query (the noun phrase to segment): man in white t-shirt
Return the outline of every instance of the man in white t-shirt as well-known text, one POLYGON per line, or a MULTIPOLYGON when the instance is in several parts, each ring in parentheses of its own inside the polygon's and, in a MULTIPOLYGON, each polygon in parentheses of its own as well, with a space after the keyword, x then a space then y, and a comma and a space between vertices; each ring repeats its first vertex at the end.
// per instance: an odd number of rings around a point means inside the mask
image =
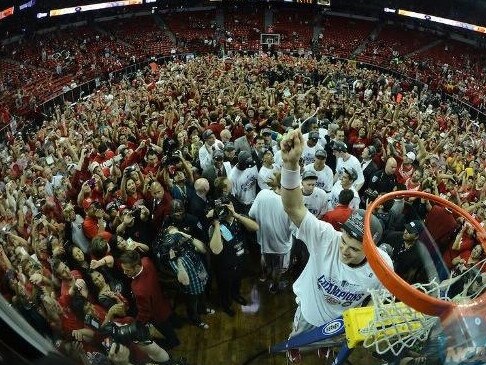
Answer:
POLYGON ((309 133, 309 137, 303 149, 302 156, 301 156, 303 160, 304 165, 306 165, 314 162, 316 150, 320 149, 324 149, 323 148, 320 144, 318 144, 319 137, 319 133, 315 131, 313 131, 309 133))
POLYGON ((199 149, 198 153, 201 169, 204 170, 210 167, 213 162, 213 155, 214 151, 222 148, 222 143, 216 139, 213 131, 207 128, 202 134, 202 138, 204 143, 199 149))
POLYGON ((358 159, 353 155, 347 152, 347 145, 343 142, 335 142, 333 145, 333 152, 336 157, 336 173, 334 176, 334 182, 336 182, 341 176, 345 168, 349 170, 354 169, 357 174, 357 178, 354 182, 354 187, 358 192, 364 183, 364 177, 362 168, 360 163, 358 159))
POLYGON ((317 174, 313 171, 304 171, 302 178, 302 185, 303 201, 305 206, 312 214, 318 218, 320 218, 326 213, 328 204, 328 197, 326 192, 316 186, 318 178, 317 174))
POLYGON ((316 185, 316 187, 320 188, 329 193, 332 188, 333 184, 333 173, 331 168, 326 165, 327 152, 323 149, 317 149, 315 155, 315 159, 314 163, 310 164, 304 166, 304 171, 312 171, 316 173, 318 178, 316 185))
POLYGON ((340 178, 333 186, 329 195, 329 201, 328 210, 335 209, 339 202, 339 196, 340 192, 344 189, 350 189, 354 194, 353 198, 349 204, 349 208, 355 210, 359 208, 360 201, 360 197, 353 184, 357 177, 357 173, 354 169, 350 169, 344 168, 340 178))
MULTIPOLYGON (((284 163, 282 170, 281 184, 282 188, 281 195, 284 208, 293 223, 297 228, 295 235, 307 245, 310 257, 306 266, 302 273, 292 286, 297 298, 298 307, 295 315, 293 329, 291 337, 319 326, 340 316, 345 309, 362 306, 368 296, 368 289, 376 289, 382 286, 369 265, 363 250, 362 240, 364 232, 364 210, 355 211, 342 227, 342 232, 338 232, 328 223, 319 220, 310 213, 303 204, 302 192, 299 186, 299 160, 305 142, 299 129, 289 133, 281 144, 282 155, 284 163)), ((382 230, 381 224, 376 217, 372 217, 371 230, 375 243, 381 238, 382 230)), ((288 352, 289 361, 298 361, 301 357, 299 351, 294 349, 288 352)), ((389 256, 384 251, 379 250, 380 254, 393 269, 393 265, 389 256)))
POLYGON ((288 260, 291 247, 291 223, 289 217, 284 211, 280 194, 280 173, 276 173, 271 182, 272 189, 261 190, 258 194, 249 212, 249 216, 258 223, 260 228, 257 232, 257 241, 261 248, 262 262, 263 280, 271 279, 269 289, 271 293, 276 293, 279 287, 279 283, 281 275, 288 266, 288 260))
POLYGON ((256 196, 256 190, 258 175, 258 171, 250 152, 246 151, 240 151, 238 155, 238 162, 232 169, 229 178, 232 182, 232 193, 241 205, 242 213, 246 215, 256 196))
POLYGON ((273 151, 270 147, 263 152, 262 159, 262 166, 259 171, 258 176, 258 185, 261 190, 270 189, 268 182, 273 179, 275 171, 279 171, 275 167, 273 163, 274 162, 273 157, 273 151))

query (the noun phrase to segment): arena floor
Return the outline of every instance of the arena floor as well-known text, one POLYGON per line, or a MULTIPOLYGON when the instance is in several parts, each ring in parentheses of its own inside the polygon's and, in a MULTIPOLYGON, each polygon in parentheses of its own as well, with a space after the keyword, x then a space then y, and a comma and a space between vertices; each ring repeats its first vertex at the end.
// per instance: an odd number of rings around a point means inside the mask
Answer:
MULTIPOLYGON (((278 294, 273 295, 268 292, 266 283, 261 283, 256 276, 244 280, 243 284, 242 293, 245 298, 250 299, 248 306, 234 305, 237 313, 233 319, 216 307, 216 315, 204 317, 210 327, 207 331, 186 324, 178 332, 182 345, 171 352, 175 356, 182 356, 186 357, 190 365, 283 365, 288 363, 284 354, 269 355, 265 350, 270 346, 280 342, 288 336, 296 306, 293 294, 290 287, 278 294)), ((376 365, 384 362, 374 359, 366 350, 359 348, 354 351, 346 364, 359 365, 376 365)), ((303 353, 303 365, 316 365, 331 364, 332 360, 328 362, 318 358, 316 352, 303 353)), ((176 310, 181 316, 185 318, 185 308, 182 303, 176 310)))

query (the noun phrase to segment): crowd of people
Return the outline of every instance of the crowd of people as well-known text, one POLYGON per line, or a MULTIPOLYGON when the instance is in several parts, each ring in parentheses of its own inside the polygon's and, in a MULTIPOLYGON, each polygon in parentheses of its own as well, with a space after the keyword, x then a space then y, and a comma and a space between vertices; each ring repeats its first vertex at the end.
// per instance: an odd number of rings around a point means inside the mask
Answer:
MULTIPOLYGON (((184 296, 189 322, 202 330, 211 330, 204 318, 218 310, 233 318, 236 305, 248 304, 239 289, 247 271, 259 271, 271 294, 284 289, 283 274, 291 271, 293 280, 299 276, 296 295, 304 298, 310 271, 305 269, 309 256, 315 261, 315 235, 301 225, 305 214, 305 227, 323 220, 329 233, 346 229, 346 222, 380 195, 395 190, 427 191, 457 203, 482 223, 486 218, 486 129, 461 108, 439 98, 427 89, 373 70, 358 68, 352 63, 287 56, 271 57, 265 54, 222 60, 210 55, 185 62, 177 61, 146 69, 117 83, 107 84, 77 103, 58 106, 42 125, 11 136, 2 150, 0 194, 0 273, 2 294, 36 329, 78 360, 93 363, 100 357, 118 364, 155 362, 172 363, 167 351, 179 345, 176 329, 181 323, 172 308, 175 292, 184 296), (282 138, 296 138, 297 128, 303 132, 300 158, 291 163, 299 165, 297 184, 305 209, 280 197, 288 197, 289 179, 280 169, 289 165, 288 151, 279 149, 282 138), (210 305, 206 293, 213 288, 219 299, 210 305), (262 257, 260 267, 247 257, 262 257), (169 296, 166 284, 177 288, 169 296)), ((389 255, 399 275, 411 282, 430 280, 436 271, 417 265, 416 254, 430 252, 418 238, 426 227, 438 246, 437 255, 451 272, 462 272, 484 258, 484 250, 471 227, 441 206, 421 199, 393 200, 376 211, 380 234, 375 236, 376 243, 390 246, 389 255)), ((319 325, 318 314, 309 315, 309 302, 301 301, 303 324, 319 325)), ((341 261, 347 266, 359 265, 364 258, 354 254, 347 247, 341 261)), ((329 291, 325 296, 329 305, 343 302, 329 291)), ((365 294, 351 300, 353 306, 363 303, 365 294)), ((352 241, 361 239, 353 229, 347 229, 352 241)), ((320 281, 321 292, 334 283, 320 281)), ((326 311, 330 319, 337 311, 326 311)))
POLYGON ((473 47, 451 40, 441 41, 429 50, 420 49, 440 40, 430 34, 416 31, 425 41, 416 45, 416 34, 408 36, 399 25, 394 26, 385 41, 371 42, 374 46, 373 56, 369 58, 368 40, 380 35, 381 25, 374 22, 334 16, 324 16, 321 21, 318 14, 307 8, 277 9, 236 7, 223 10, 224 21, 217 23, 217 10, 206 10, 172 13, 166 15, 138 16, 97 23, 96 27, 86 25, 44 33, 24 34, 19 41, 2 46, 0 50, 2 68, 9 70, 0 77, 0 122, 7 124, 12 115, 25 114, 60 92, 106 74, 146 60, 153 56, 168 56, 178 53, 192 52, 196 54, 218 53, 223 46, 226 51, 246 51, 255 52, 261 50, 260 37, 261 33, 275 33, 281 36, 281 45, 273 45, 272 50, 285 52, 306 51, 312 48, 310 43, 315 42, 314 52, 324 55, 355 59, 392 69, 428 84, 431 89, 441 91, 455 96, 478 109, 483 110, 485 105, 484 84, 485 53, 473 47), (274 19, 270 26, 264 22, 265 17, 274 19), (354 53, 365 46, 364 51, 354 53), (318 28, 321 33, 314 37, 318 28), (186 18, 191 21, 179 21, 186 18))

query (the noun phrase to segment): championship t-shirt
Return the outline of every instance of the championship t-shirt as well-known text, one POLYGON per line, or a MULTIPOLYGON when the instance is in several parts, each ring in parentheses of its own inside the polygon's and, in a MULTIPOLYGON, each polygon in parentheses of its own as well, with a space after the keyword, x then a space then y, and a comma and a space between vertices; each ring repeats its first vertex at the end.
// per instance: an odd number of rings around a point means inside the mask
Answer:
MULTIPOLYGON (((292 287, 300 304, 303 317, 310 324, 317 326, 341 316, 344 310, 355 307, 359 307, 369 294, 367 289, 379 289, 382 285, 372 270, 368 263, 354 268, 342 263, 340 256, 339 247, 341 240, 341 233, 334 230, 330 224, 319 220, 308 211, 296 233, 296 237, 306 243, 309 253, 309 261, 301 274, 292 287)), ((380 253, 392 269, 393 267, 392 261, 386 253, 379 249, 380 253)))
POLYGON ((256 189, 258 174, 258 170, 256 166, 251 167, 244 170, 240 170, 235 166, 232 170, 229 177, 233 184, 232 192, 239 202, 245 205, 251 204, 254 200, 256 196, 256 189))

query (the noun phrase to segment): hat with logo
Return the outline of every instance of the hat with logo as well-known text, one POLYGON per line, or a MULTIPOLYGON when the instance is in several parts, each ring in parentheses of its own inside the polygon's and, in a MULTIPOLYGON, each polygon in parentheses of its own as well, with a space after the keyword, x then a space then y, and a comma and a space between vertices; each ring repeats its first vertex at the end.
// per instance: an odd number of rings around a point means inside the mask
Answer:
POLYGON ((309 132, 309 139, 312 140, 317 140, 315 141, 319 140, 319 132, 315 131, 311 131, 313 132, 309 132))
POLYGON ((243 164, 247 163, 251 161, 252 163, 254 162, 251 153, 245 150, 244 151, 240 151, 238 155, 238 163, 243 164))
POLYGON ((344 142, 338 141, 334 141, 333 146, 332 144, 332 149, 339 152, 347 152, 347 146, 344 142))
POLYGON ((410 151, 411 152, 407 152, 406 155, 408 159, 409 159, 413 162, 415 161, 416 157, 415 153, 410 151))
POLYGON ((323 149, 317 149, 315 153, 315 157, 318 158, 318 157, 323 158, 327 158, 327 152, 323 149))
POLYGON ((306 172, 305 170, 302 176, 302 181, 306 180, 311 179, 317 180, 318 178, 318 177, 316 172, 311 170, 307 170, 306 172))
MULTIPOLYGON (((365 210, 361 209, 356 209, 352 214, 346 221, 342 226, 342 230, 346 232, 351 237, 361 241, 364 235, 364 222, 365 210)), ((376 216, 372 215, 371 218, 371 232, 373 240, 376 243, 380 241, 383 231, 382 225, 376 216)))
POLYGON ((227 142, 224 147, 224 151, 231 151, 235 150, 234 143, 232 142, 227 142))
POLYGON ((253 124, 251 123, 249 123, 245 125, 244 129, 246 132, 253 131, 255 128, 253 124))
POLYGON ((272 134, 272 130, 268 128, 264 128, 261 132, 262 135, 270 135, 272 134))
POLYGON ((213 155, 213 159, 216 160, 220 159, 220 160, 224 159, 224 153, 222 151, 218 150, 217 150, 215 151, 214 151, 213 155))
POLYGON ((419 235, 424 229, 424 226, 422 221, 418 220, 415 220, 405 224, 405 229, 411 234, 419 235))
POLYGON ((352 181, 355 181, 358 177, 358 175, 355 169, 351 167, 352 168, 343 168, 344 172, 349 176, 352 181))

